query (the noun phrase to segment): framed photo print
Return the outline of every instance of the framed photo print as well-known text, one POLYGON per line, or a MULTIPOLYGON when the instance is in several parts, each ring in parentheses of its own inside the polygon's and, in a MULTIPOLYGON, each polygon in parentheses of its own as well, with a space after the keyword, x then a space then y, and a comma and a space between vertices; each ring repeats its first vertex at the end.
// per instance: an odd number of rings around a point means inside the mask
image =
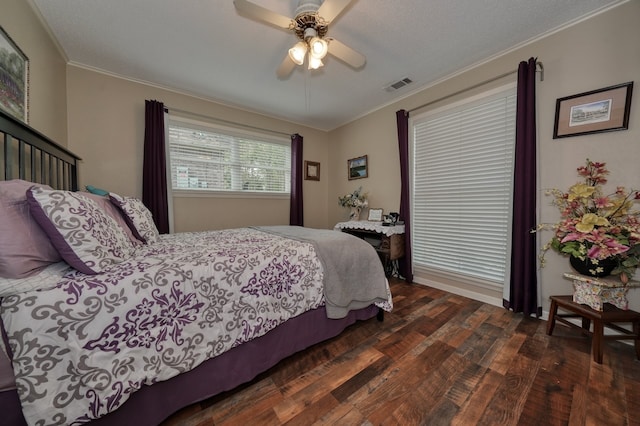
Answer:
POLYGON ((0 109, 6 112, 10 115, 28 124, 28 93, 29 71, 29 63, 28 59, 4 30, 1 26, 0 29, 0 109))
POLYGON ((375 208, 377 209, 370 209, 368 215, 368 221, 382 221, 383 217, 383 209, 379 208, 375 208))
POLYGON ((590 134, 594 133, 623 130, 628 128, 633 82, 618 85, 557 99, 553 139, 558 138, 590 134))
POLYGON ((320 181, 320 163, 318 162, 306 161, 305 159, 304 164, 304 180, 311 180, 320 181))
POLYGON ((367 155, 362 156, 348 160, 348 179, 351 180, 363 178, 367 178, 368 174, 367 155))

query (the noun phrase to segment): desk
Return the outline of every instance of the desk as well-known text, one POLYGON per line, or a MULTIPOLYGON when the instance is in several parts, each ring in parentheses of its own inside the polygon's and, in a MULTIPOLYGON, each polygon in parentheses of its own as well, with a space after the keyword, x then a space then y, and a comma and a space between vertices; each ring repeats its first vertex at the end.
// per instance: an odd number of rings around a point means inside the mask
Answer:
POLYGON ((339 223, 335 225, 334 230, 338 230, 345 232, 363 239, 374 247, 382 262, 387 276, 398 276, 397 260, 404 256, 405 241, 404 230, 404 225, 388 226, 383 226, 382 222, 364 221, 349 221, 339 223))
POLYGON ((630 339, 634 340, 636 355, 640 360, 640 313, 630 310, 624 310, 605 302, 601 311, 596 310, 573 301, 573 296, 568 295, 564 296, 550 296, 551 303, 547 329, 547 334, 552 335, 557 320, 572 328, 580 330, 582 334, 592 337, 592 350, 594 361, 601 364, 603 355, 602 340, 621 340, 630 339), (582 318, 582 328, 570 322, 564 318, 582 318), (604 336, 604 327, 616 330, 620 334, 604 336), (628 330, 617 325, 617 323, 632 323, 633 331, 628 330), (557 314, 558 308, 571 313, 569 314, 557 314), (594 322, 593 332, 590 331, 591 320, 594 322))

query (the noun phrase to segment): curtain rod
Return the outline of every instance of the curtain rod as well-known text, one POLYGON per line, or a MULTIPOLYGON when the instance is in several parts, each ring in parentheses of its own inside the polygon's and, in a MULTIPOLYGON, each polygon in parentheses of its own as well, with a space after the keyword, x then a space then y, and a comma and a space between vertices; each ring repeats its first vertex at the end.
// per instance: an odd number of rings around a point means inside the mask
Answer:
MULTIPOLYGON (((486 80, 466 88, 460 90, 448 95, 446 95, 435 100, 426 103, 407 111, 409 113, 413 112, 436 103, 458 95, 498 80, 510 75, 518 72, 518 70, 513 70, 515 71, 510 71, 497 76, 486 80)), ((536 72, 540 72, 540 82, 544 81, 544 68, 542 62, 536 61, 536 72)))
POLYGON ((166 105, 165 106, 168 112, 172 111, 183 114, 199 118, 213 121, 222 124, 245 128, 246 129, 272 133, 290 138, 291 134, 273 130, 258 127, 226 120, 197 113, 193 112, 170 107, 166 105))

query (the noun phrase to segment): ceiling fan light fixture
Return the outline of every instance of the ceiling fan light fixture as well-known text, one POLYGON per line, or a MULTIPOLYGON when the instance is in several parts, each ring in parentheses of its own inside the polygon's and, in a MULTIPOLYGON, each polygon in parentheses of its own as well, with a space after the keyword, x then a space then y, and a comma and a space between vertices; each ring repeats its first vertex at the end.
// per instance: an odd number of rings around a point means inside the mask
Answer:
POLYGON ((288 52, 289 56, 293 62, 301 66, 304 62, 305 55, 307 52, 307 44, 301 41, 293 46, 288 52))
POLYGON ((308 69, 312 70, 316 70, 324 65, 321 59, 313 57, 310 51, 309 56, 308 69))
POLYGON ((259 5, 252 0, 233 0, 236 9, 242 15, 294 33, 297 40, 295 45, 288 50, 276 72, 278 78, 285 79, 291 74, 297 65, 304 65, 305 57, 308 53, 308 69, 317 69, 325 65, 322 61, 328 53, 356 70, 362 68, 366 62, 365 56, 328 35, 329 25, 350 6, 354 0, 296 0, 298 7, 293 18, 287 17, 259 5), (329 43, 332 47, 329 52, 329 43))
POLYGON ((328 45, 327 41, 319 37, 314 37, 309 40, 310 55, 315 58, 319 59, 323 59, 326 55, 328 51, 328 45))

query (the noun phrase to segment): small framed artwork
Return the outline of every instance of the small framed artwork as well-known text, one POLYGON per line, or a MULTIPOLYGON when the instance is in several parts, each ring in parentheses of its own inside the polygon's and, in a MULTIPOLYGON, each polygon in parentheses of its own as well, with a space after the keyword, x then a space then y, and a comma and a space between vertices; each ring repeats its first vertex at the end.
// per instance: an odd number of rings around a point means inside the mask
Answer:
POLYGON ((27 57, 18 47, 1 26, 0 29, 0 108, 12 116, 28 124, 28 102, 29 62, 27 57))
POLYGON ((320 162, 306 161, 305 159, 304 164, 304 180, 311 180, 320 181, 320 162))
POLYGON ((618 85, 557 99, 553 139, 559 138, 628 129, 633 82, 618 85))
POLYGON ((368 178, 368 172, 367 155, 362 156, 348 160, 348 179, 351 180, 363 178, 368 178))
POLYGON ((368 221, 382 221, 383 217, 383 209, 370 209, 368 215, 368 221))

